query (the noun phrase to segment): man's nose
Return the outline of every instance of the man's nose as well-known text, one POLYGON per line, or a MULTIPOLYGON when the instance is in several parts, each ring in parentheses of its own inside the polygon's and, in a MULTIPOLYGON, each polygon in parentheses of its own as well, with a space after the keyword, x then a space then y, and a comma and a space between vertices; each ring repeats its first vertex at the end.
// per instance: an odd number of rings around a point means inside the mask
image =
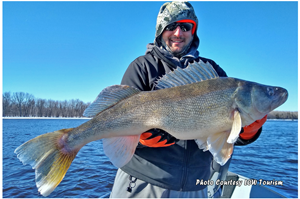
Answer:
POLYGON ((174 36, 179 37, 182 35, 182 31, 180 27, 178 25, 174 31, 174 36))

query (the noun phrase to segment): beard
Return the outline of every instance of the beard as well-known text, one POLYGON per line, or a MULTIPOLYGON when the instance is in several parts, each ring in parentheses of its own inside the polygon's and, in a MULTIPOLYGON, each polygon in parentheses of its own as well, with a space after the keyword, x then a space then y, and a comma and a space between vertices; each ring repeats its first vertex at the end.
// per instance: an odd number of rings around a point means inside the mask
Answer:
POLYGON ((160 38, 161 42, 161 45, 169 52, 175 57, 180 58, 188 53, 191 45, 193 41, 193 37, 191 40, 187 45, 183 46, 181 50, 175 50, 175 51, 170 48, 166 43, 162 37, 160 38))

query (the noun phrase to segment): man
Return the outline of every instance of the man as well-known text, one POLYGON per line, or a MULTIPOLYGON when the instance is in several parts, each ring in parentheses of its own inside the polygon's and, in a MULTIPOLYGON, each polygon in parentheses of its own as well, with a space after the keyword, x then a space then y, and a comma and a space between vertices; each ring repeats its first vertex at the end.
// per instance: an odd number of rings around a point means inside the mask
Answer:
MULTIPOLYGON (((194 140, 178 140, 167 133, 159 129, 152 129, 141 135, 140 142, 133 157, 129 163, 118 170, 111 196, 112 198, 123 197, 137 197, 141 198, 152 197, 205 197, 212 196, 219 188, 214 186, 209 196, 207 186, 203 185, 196 185, 196 179, 208 180, 213 173, 217 173, 219 178, 224 177, 227 171, 229 163, 225 165, 226 168, 220 167, 215 171, 216 167, 212 163, 212 154, 208 151, 200 150, 194 140)), ((214 68, 220 77, 227 77, 226 73, 212 60, 200 57, 197 49, 200 42, 197 34, 198 20, 191 4, 187 2, 172 2, 163 4, 157 17, 156 32, 154 43, 148 44, 146 54, 139 57, 131 63, 124 75, 122 82, 123 85, 128 85, 139 89, 143 91, 150 91, 155 89, 156 82, 158 78, 178 67, 185 68, 190 62, 199 61, 209 62, 214 68)), ((261 131, 261 127, 266 119, 266 117, 261 121, 254 122, 255 124, 243 129, 237 144, 244 145, 252 142, 257 139, 261 131)))

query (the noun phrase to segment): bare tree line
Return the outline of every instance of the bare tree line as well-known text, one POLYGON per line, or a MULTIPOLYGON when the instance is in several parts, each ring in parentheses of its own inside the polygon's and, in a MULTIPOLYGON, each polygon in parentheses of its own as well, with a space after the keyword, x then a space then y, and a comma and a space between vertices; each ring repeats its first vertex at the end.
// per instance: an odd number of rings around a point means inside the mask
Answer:
MULTIPOLYGON (((11 94, 11 92, 4 92, 3 95, 3 117, 82 117, 84 111, 91 103, 84 103, 78 99, 74 100, 74 99, 70 100, 58 101, 56 100, 35 98, 32 94, 21 92, 16 92, 11 94)), ((268 119, 298 119, 298 111, 293 112, 285 111, 273 111, 268 114, 268 119)))
POLYGON ((268 119, 287 119, 298 120, 298 111, 291 112, 287 111, 273 111, 268 114, 268 119))
POLYGON ((15 93, 8 92, 4 92, 3 95, 3 117, 82 117, 84 111, 91 103, 85 103, 78 99, 60 101, 48 99, 35 98, 32 94, 21 92, 13 92, 15 93))

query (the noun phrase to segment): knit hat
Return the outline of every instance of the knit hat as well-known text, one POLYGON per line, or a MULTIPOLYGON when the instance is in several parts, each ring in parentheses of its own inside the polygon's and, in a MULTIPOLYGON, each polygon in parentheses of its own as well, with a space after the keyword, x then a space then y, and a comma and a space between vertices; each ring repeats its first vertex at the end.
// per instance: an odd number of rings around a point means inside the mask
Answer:
POLYGON ((154 43, 155 45, 160 47, 166 45, 161 40, 161 35, 165 28, 165 27, 174 22, 182 21, 184 20, 187 22, 191 20, 196 24, 196 27, 193 27, 192 31, 193 33, 193 37, 194 37, 193 41, 196 41, 198 45, 199 43, 199 39, 197 35, 198 19, 195 14, 195 12, 192 6, 189 2, 183 1, 185 2, 175 1, 174 2, 170 2, 164 3, 161 7, 157 17, 156 30, 155 38, 154 43))

